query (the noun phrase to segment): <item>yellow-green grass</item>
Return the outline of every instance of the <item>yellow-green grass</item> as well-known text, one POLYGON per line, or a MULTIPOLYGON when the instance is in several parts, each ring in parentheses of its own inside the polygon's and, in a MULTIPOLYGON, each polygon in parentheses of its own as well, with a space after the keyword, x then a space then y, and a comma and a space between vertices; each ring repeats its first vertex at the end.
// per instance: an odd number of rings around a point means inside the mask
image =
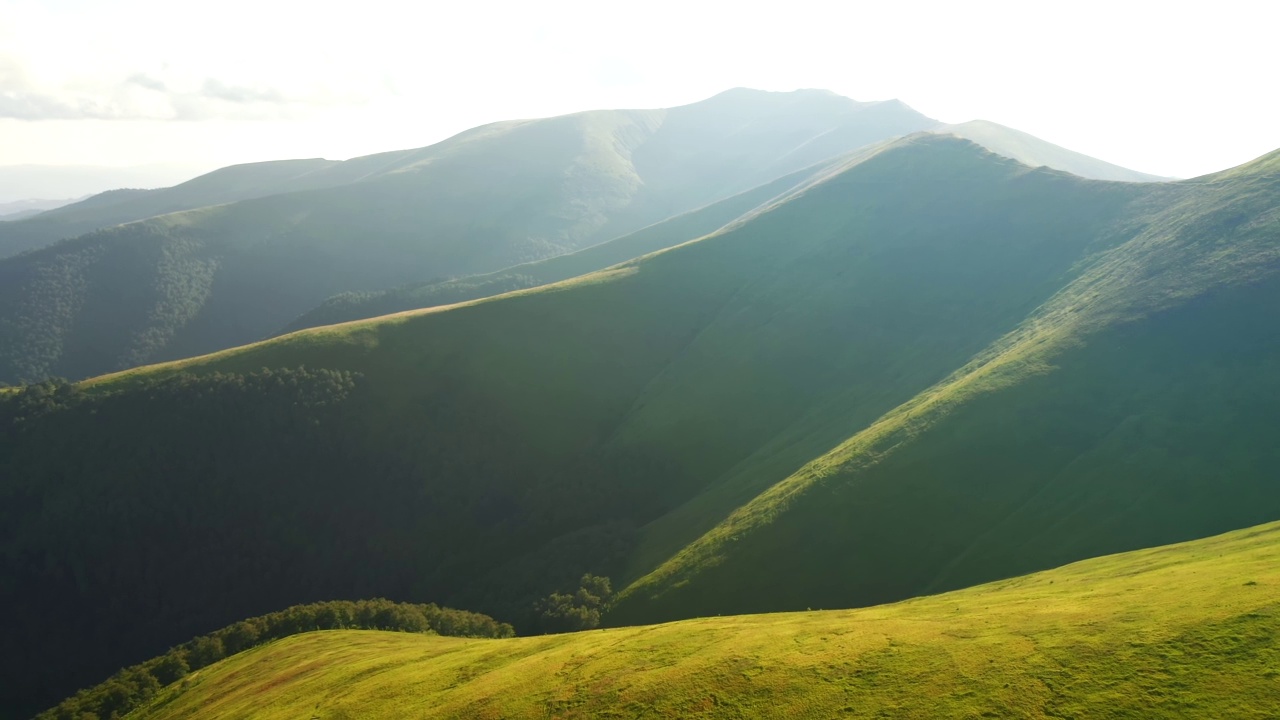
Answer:
POLYGON ((660 625, 505 640, 470 640, 368 631, 323 632, 297 636, 232 657, 173 686, 135 716, 150 719, 197 717, 239 718, 578 717, 1210 717, 1273 718, 1280 696, 1280 522, 1198 541, 1100 558, 984 586, 865 609, 704 618, 660 625))

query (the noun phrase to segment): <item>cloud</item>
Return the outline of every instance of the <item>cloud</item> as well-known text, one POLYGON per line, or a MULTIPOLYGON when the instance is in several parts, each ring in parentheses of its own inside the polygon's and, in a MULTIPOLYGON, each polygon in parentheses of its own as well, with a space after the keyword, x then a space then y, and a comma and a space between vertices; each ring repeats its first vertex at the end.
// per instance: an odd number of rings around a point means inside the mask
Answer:
POLYGON ((143 73, 135 73, 128 78, 125 82, 146 89, 158 92, 166 92, 167 88, 166 84, 160 80, 143 73))
POLYGON ((110 78, 57 83, 37 83, 16 58, 0 55, 0 118, 28 121, 55 120, 159 120, 192 121, 215 119, 264 120, 292 117, 318 107, 359 104, 360 98, 319 93, 291 95, 274 86, 250 86, 210 76, 191 78, 157 76, 147 72, 133 72, 110 78))
POLYGON ((225 101, 238 104, 257 103, 279 104, 288 102, 282 92, 274 88, 253 88, 226 84, 214 78, 207 78, 201 88, 201 95, 207 98, 225 101))

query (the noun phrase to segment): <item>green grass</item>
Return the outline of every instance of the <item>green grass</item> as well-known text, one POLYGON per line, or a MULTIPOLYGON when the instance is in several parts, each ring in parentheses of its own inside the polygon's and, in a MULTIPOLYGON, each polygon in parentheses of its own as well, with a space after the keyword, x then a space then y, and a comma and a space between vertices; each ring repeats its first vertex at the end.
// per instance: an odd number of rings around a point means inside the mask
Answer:
POLYGON ((1009 333, 943 379, 728 514, 725 520, 627 589, 614 622, 676 618, 692 612, 788 609, 805 602, 868 603, 971 584, 1014 570, 1027 571, 1100 553, 1201 536, 1280 517, 1280 499, 1268 490, 1271 469, 1280 458, 1265 437, 1280 421, 1273 408, 1255 399, 1276 392, 1277 327, 1271 317, 1256 310, 1280 302, 1277 278, 1280 183, 1266 172, 1266 157, 1237 172, 1168 188, 1167 201, 1132 219, 1141 229, 1122 243, 1099 249, 1082 271, 1009 333), (868 578, 855 589, 832 586, 829 573, 868 578), (911 523, 885 508, 911 508, 911 523), (850 549, 844 553, 811 552, 814 547, 850 549), (894 548, 892 553, 859 551, 863 548, 894 548))
MULTIPOLYGON (((1258 169, 1185 183, 1106 183, 1020 165, 958 138, 921 135, 859 158, 792 196, 710 236, 581 278, 460 305, 310 330, 222 353, 97 379, 78 410, 50 416, 36 440, 11 444, 0 461, 24 470, 0 488, 20 528, 2 552, 38 592, 64 599, 72 617, 87 617, 113 598, 106 648, 148 638, 112 667, 140 660, 194 634, 180 623, 197 616, 210 628, 271 607, 326 597, 353 577, 334 573, 333 553, 362 580, 357 593, 464 607, 520 624, 535 600, 591 571, 627 589, 606 622, 637 623, 717 614, 871 605, 1006 577, 1101 554, 1202 536, 1280 518, 1280 492, 1274 483, 1278 340, 1270 309, 1278 304, 1275 179, 1258 169), (259 563, 299 569, 295 581, 275 576, 166 603, 166 616, 149 613, 144 585, 76 569, 118 566, 88 528, 114 542, 184 531, 187 514, 230 527, 259 563), (180 413, 149 413, 161 376, 302 367, 338 370, 347 391, 318 425, 249 426, 207 396, 180 413), (177 436, 188 421, 205 443, 194 452, 174 452, 177 436), (161 438, 171 458, 159 461, 140 438, 161 438), (327 589, 324 595, 298 597, 300 582, 327 589), (235 595, 246 609, 231 616, 221 603, 235 595), (114 497, 109 520, 91 500, 114 497), (210 519, 204 492, 219 501, 210 519)), ((202 542, 146 543, 155 555, 129 567, 162 589, 168 568, 203 568, 202 577, 235 577, 240 560, 202 542)), ((62 617, 41 603, 22 622, 62 633, 62 617)))
POLYGON ((190 717, 250 718, 587 717, 1008 717, 1041 718, 1205 717, 1268 718, 1280 703, 1280 599, 1280 524, 1271 524, 1190 543, 1109 556, 988 585, 874 608, 695 619, 670 624, 506 640, 466 640, 374 632, 328 632, 292 637, 231 658, 183 680, 134 717, 144 720, 190 717))

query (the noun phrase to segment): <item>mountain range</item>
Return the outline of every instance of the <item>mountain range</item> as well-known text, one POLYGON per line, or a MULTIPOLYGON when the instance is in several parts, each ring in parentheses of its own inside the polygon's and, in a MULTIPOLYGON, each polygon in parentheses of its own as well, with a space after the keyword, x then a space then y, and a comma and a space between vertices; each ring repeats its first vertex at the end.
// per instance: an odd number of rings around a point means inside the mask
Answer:
POLYGON ((1158 179, 1104 163, 988 122, 943 125, 896 101, 861 103, 824 91, 773 93, 737 89, 688 106, 659 110, 589 112, 544 120, 502 122, 474 129, 432 146, 335 162, 317 159, 271 162, 225 168, 167 189, 115 191, 0 227, 0 279, 0 381, 17 382, 56 376, 77 378, 231 347, 305 326, 424 306, 441 297, 457 297, 458 282, 472 288, 460 296, 508 290, 533 281, 468 277, 497 272, 529 275, 520 265, 618 240, 613 250, 579 256, 573 275, 627 259, 636 242, 651 250, 694 239, 735 218, 799 185, 847 155, 902 135, 926 130, 968 137, 1005 156, 1098 179, 1145 181, 1158 179), (700 222, 649 227, 703 209, 700 222), (627 237, 644 229, 644 240, 627 237))
POLYGON ((1280 151, 1228 171, 1176 183, 1090 178, 1039 162, 1091 162, 995 125, 970 124, 978 141, 944 131, 897 103, 858 104, 822 92, 775 96, 736 91, 681 110, 596 113, 482 128, 428 149, 388 157, 383 176, 156 217, 68 240, 0 262, 0 307, 37 307, 64 334, 12 335, 39 322, 0 317, 11 347, 46 353, 10 374, 88 373, 297 327, 343 320, 200 356, 69 383, 46 382, 0 393, 0 602, 12 609, 0 630, 6 705, 34 709, 226 623, 303 602, 376 596, 468 608, 535 631, 541 598, 570 589, 584 573, 610 577, 618 593, 602 623, 618 626, 727 614, 868 606, 990 582, 1105 554, 1197 538, 1280 519, 1274 438, 1280 333, 1272 317, 1280 287, 1280 151), (132 329, 151 352, 80 359, 124 336, 112 315, 128 303, 137 316, 163 320, 132 329), (165 291, 190 305, 157 305, 139 257, 174 270, 165 291), (382 223, 353 246, 342 213, 382 223), (429 244, 410 231, 415 218, 431 218, 429 244), (883 113, 924 128, 886 130, 883 113), (423 284, 421 278, 495 272, 423 284))

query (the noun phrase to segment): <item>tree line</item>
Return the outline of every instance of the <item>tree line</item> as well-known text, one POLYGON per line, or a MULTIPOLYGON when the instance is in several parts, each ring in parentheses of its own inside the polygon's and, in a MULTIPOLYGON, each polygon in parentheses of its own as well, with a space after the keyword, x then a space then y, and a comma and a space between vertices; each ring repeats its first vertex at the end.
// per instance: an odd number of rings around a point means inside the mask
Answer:
POLYGON ((121 670, 99 685, 84 690, 36 716, 36 720, 114 720, 149 702, 165 687, 179 681, 189 674, 239 652, 289 636, 313 631, 352 629, 380 630, 481 638, 507 638, 515 635, 512 626, 481 614, 426 604, 397 603, 384 599, 355 601, 333 601, 301 605, 235 623, 172 648, 163 655, 121 670))

